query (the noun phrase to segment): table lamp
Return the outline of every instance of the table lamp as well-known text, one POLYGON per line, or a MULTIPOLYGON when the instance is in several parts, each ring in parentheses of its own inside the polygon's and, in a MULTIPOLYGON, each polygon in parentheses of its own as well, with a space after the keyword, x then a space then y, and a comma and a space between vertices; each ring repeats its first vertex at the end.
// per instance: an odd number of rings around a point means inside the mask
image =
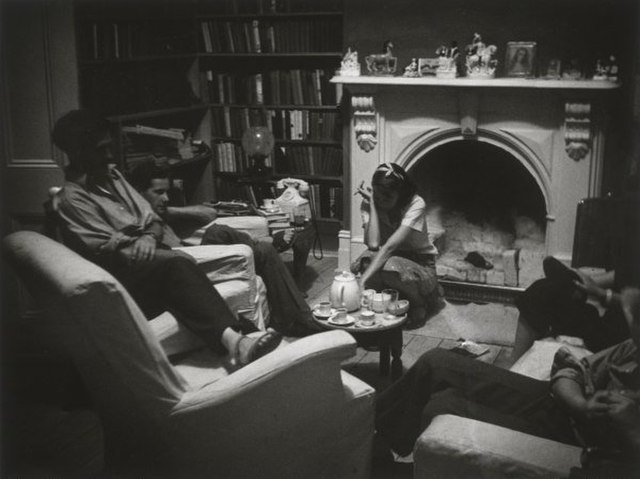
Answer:
POLYGON ((267 167, 265 163, 266 158, 271 154, 275 143, 273 135, 269 129, 263 126, 255 126, 247 129, 243 134, 241 143, 244 150, 250 159, 252 164, 247 171, 252 176, 267 176, 271 173, 271 168, 267 167))

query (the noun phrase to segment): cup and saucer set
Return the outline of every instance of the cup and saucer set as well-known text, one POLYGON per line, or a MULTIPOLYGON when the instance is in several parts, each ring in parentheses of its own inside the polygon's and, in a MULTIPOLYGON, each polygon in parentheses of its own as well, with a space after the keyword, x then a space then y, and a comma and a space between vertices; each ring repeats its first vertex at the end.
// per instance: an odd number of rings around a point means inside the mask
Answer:
POLYGON ((379 293, 374 290, 366 290, 361 293, 360 308, 351 314, 344 308, 333 308, 330 301, 322 302, 314 307, 312 312, 317 320, 325 321, 332 326, 345 327, 353 327, 365 329, 384 328, 405 319, 409 304, 408 300, 398 300, 398 291, 388 289, 379 293))

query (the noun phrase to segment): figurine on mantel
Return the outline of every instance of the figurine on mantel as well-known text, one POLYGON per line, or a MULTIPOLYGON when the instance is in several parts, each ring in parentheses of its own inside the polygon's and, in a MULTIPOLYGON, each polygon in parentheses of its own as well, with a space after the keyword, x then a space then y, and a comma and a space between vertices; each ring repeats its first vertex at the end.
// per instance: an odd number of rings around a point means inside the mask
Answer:
POLYGON ((411 63, 407 66, 406 66, 404 70, 403 77, 418 77, 419 75, 417 59, 413 57, 411 63))
POLYGON ((353 50, 353 53, 349 47, 341 63, 341 67, 339 71, 339 76, 359 76, 361 72, 361 67, 358 60, 358 52, 353 50))
POLYGON ((392 51, 394 45, 389 39, 383 43, 383 53, 379 54, 373 54, 365 57, 365 59, 369 73, 373 75, 392 75, 395 73, 397 64, 397 58, 393 56, 392 51))
POLYGON ((494 45, 487 45, 483 42, 480 34, 475 33, 472 40, 471 44, 467 45, 465 50, 467 55, 466 60, 467 77, 476 78, 493 78, 495 75, 495 70, 499 61, 494 58, 497 52, 497 47, 494 45))
POLYGON ((450 48, 443 45, 436 50, 436 54, 438 55, 438 67, 436 70, 436 77, 441 78, 455 78, 457 75, 457 64, 459 53, 457 42, 453 41, 450 48))
POLYGON ((605 64, 599 59, 597 60, 594 75, 593 80, 618 81, 618 67, 615 55, 610 55, 608 60, 605 64))

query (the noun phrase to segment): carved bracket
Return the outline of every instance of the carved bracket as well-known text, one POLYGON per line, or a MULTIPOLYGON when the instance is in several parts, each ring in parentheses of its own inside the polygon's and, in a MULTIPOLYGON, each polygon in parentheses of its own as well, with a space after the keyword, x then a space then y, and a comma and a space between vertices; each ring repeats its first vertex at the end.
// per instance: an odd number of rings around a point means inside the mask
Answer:
POLYGON ((353 109, 354 125, 354 130, 359 147, 365 152, 369 152, 374 149, 377 143, 377 131, 376 114, 373 97, 371 96, 353 96, 351 100, 351 105, 353 109))
POLYGON ((583 159, 590 150, 591 136, 591 104, 586 102, 575 103, 567 102, 565 105, 565 150, 570 158, 576 161, 583 159))
POLYGON ((478 93, 474 91, 468 91, 464 92, 461 92, 458 97, 458 102, 460 119, 461 133, 464 137, 476 137, 477 133, 479 102, 478 93))

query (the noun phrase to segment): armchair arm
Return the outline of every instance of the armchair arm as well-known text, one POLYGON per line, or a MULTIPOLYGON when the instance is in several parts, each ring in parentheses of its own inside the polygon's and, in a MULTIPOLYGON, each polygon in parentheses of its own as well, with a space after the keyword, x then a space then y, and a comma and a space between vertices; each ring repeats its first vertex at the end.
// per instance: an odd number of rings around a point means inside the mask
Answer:
MULTIPOLYGON (((219 380, 196 391, 187 392, 175 407, 171 416, 175 433, 174 442, 181 445, 178 460, 181 471, 214 471, 217 477, 261 477, 282 479, 304 477, 336 477, 335 471, 343 467, 345 451, 340 450, 343 439, 357 434, 350 419, 354 411, 342 382, 341 361, 354 354, 356 347, 354 339, 345 331, 331 331, 303 338, 272 353, 219 380)), ((363 429, 371 428, 370 421, 364 421, 363 429)))
POLYGON ((253 239, 260 240, 270 239, 267 219, 261 216, 234 216, 232 217, 220 217, 208 224, 203 226, 192 233, 189 237, 184 239, 182 243, 189 245, 200 245, 205 231, 210 226, 214 224, 225 225, 246 233, 250 235, 253 239))
POLYGON ((471 419, 450 415, 442 415, 436 417, 419 438, 414 449, 414 479, 445 478, 510 478, 517 479, 538 478, 543 479, 568 477, 571 468, 580 465, 580 448, 471 419))
POLYGON ((216 284, 231 280, 236 280, 253 281, 255 277, 255 266, 252 249, 248 246, 243 244, 236 244, 234 245, 212 245, 181 247, 177 247, 172 249, 187 253, 195 259, 198 265, 205 273, 212 284, 216 284))
POLYGON ((356 350, 356 343, 352 336, 342 331, 328 331, 303 338, 279 348, 272 353, 197 391, 190 392, 184 395, 176 408, 176 412, 186 411, 192 408, 205 408, 226 402, 242 394, 246 394, 248 389, 255 388, 272 380, 275 376, 286 373, 291 369, 299 366, 305 362, 313 362, 324 365, 319 369, 326 369, 329 374, 339 376, 341 362, 354 355, 356 350))

